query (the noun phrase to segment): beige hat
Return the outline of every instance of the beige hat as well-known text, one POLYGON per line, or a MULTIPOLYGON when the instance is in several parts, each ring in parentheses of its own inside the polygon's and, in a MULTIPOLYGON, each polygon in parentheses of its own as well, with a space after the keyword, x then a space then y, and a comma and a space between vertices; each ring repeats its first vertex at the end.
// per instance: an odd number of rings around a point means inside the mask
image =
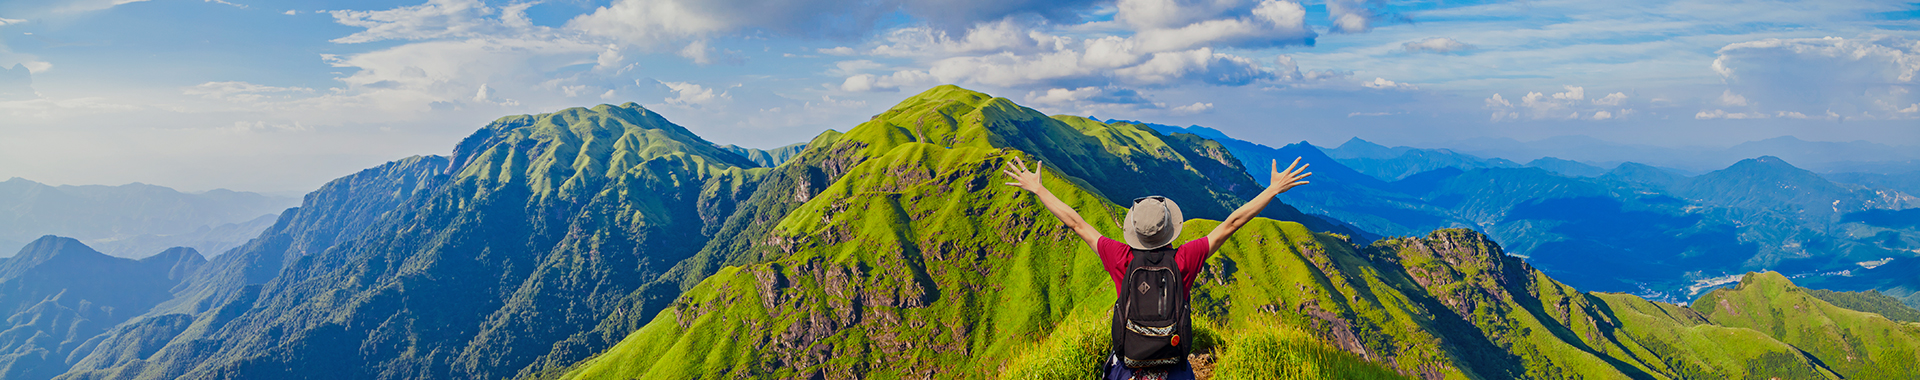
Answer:
POLYGON ((1179 236, 1184 219, 1178 205, 1165 196, 1152 196, 1137 198, 1125 218, 1123 226, 1123 236, 1127 244, 1133 248, 1143 250, 1156 249, 1166 246, 1179 236))

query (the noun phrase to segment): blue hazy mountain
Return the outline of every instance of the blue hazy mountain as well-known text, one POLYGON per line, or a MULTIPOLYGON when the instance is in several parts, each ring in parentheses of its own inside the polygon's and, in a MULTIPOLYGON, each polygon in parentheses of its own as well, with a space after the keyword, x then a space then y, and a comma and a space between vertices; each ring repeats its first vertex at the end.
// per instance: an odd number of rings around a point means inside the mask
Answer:
POLYGON ((1405 147, 1388 148, 1354 137, 1337 148, 1324 149, 1330 157, 1355 170, 1383 180, 1399 180, 1420 173, 1443 168, 1473 169, 1486 168, 1512 168, 1523 166, 1505 159, 1486 159, 1445 149, 1421 149, 1405 147))
POLYGON ((1536 159, 1527 163, 1527 167, 1541 168, 1562 175, 1577 177, 1595 177, 1606 173, 1610 170, 1595 165, 1574 161, 1561 159, 1549 156, 1536 159))
MULTIPOLYGON (((1740 161, 1725 168, 1690 177, 1678 171, 1634 162, 1620 163, 1610 170, 1586 163, 1554 158, 1537 158, 1524 167, 1447 150, 1383 146, 1355 138, 1336 148, 1315 148, 1304 142, 1278 148, 1237 140, 1209 128, 1158 126, 1163 132, 1208 134, 1240 157, 1282 158, 1303 157, 1314 164, 1315 184, 1282 196, 1305 211, 1337 218, 1375 234, 1410 237, 1432 228, 1464 227, 1482 231, 1556 278, 1583 289, 1625 292, 1671 301, 1689 300, 1710 284, 1731 282, 1726 276, 1762 269, 1776 269, 1803 276, 1810 284, 1844 270, 1862 271, 1861 262, 1916 257, 1902 248, 1911 238, 1910 229, 1879 227, 1842 219, 1850 212, 1916 207, 1913 198, 1902 193, 1831 181, 1771 155, 1740 161)), ((1913 291, 1895 286, 1849 285, 1844 290, 1879 289, 1891 295, 1908 296, 1913 291)))
MULTIPOLYGON (((999 164, 1016 153, 1046 161, 1050 182, 1103 228, 1113 229, 1130 198, 1160 193, 1181 199, 1191 218, 1219 218, 1257 191, 1273 160, 1298 156, 1314 165, 1315 183, 1270 206, 1254 232, 1232 244, 1269 247, 1217 258, 1203 279, 1209 311, 1285 322, 1303 334, 1286 342, 1326 346, 1346 363, 1403 374, 1553 377, 1553 373, 1730 377, 1779 369, 1816 373, 1837 356, 1807 357, 1768 337, 1762 356, 1695 368, 1672 364, 1725 352, 1697 334, 1706 320, 1685 310, 1624 295, 1578 292, 1535 268, 1606 288, 1668 296, 1721 268, 1745 268, 1759 253, 1745 228, 1715 218, 1773 204, 1779 195, 1740 186, 1780 186, 1773 182, 1702 181, 1627 163, 1600 177, 1571 177, 1533 166, 1441 167, 1387 180, 1353 169, 1308 143, 1269 146, 1134 123, 1048 115, 984 94, 944 85, 916 96, 844 133, 827 130, 778 167, 765 167, 632 103, 499 118, 455 145, 451 156, 411 156, 330 181, 238 249, 203 262, 179 249, 134 263, 167 273, 119 275, 150 282, 124 299, 60 304, 91 276, 26 276, 60 257, 86 257, 105 268, 132 262, 82 250, 72 239, 46 238, 16 258, 0 259, 0 285, 0 294, 53 306, 23 316, 8 349, 22 379, 57 373, 59 379, 554 378, 593 363, 659 359, 684 367, 651 376, 882 377, 893 372, 870 358, 895 358, 918 375, 993 378, 1003 360, 1050 331, 1077 332, 1069 310, 1106 308, 1107 279, 1091 266, 1073 267, 1092 252, 1057 254, 1076 244, 1035 204, 1000 182, 999 164), (723 342, 681 349, 608 350, 662 331, 723 342), (55 323, 95 305, 120 305, 85 330, 55 323), (1752 195, 1699 201, 1670 194, 1722 186, 1752 195), (1429 230, 1433 226, 1462 226, 1485 231, 1429 230)), ((1839 223, 1866 232, 1907 228, 1904 217, 1846 213, 1839 223)), ((1801 182, 1789 165, 1758 162, 1734 172, 1801 182)), ((1810 219, 1762 212, 1746 219, 1799 229, 1810 219)), ((1486 163, 1476 157, 1447 153, 1447 159, 1486 163)), ((1873 266, 1896 269, 1912 259, 1873 266)))
POLYGON ((0 317, 0 364, 0 379, 49 379, 66 371, 74 362, 73 352, 94 349, 99 342, 93 338, 171 298, 170 290, 205 264, 204 258, 191 248, 170 249, 138 260, 109 256, 98 252, 71 238, 45 236, 33 241, 11 258, 0 258, 0 317))
POLYGON ((106 254, 123 257, 140 257, 178 246, 192 247, 208 255, 217 255, 255 236, 270 223, 274 215, 300 202, 297 198, 218 189, 199 193, 183 193, 167 187, 136 183, 117 186, 51 186, 20 178, 0 182, 0 250, 9 255, 30 240, 43 235, 55 235, 75 238, 106 254))
POLYGON ((1455 151, 1485 157, 1498 157, 1526 161, 1549 156, 1581 162, 1638 162, 1662 167, 1677 168, 1696 174, 1718 169, 1744 159, 1771 155, 1793 163, 1802 168, 1821 173, 1858 172, 1893 174, 1920 170, 1920 149, 1903 146, 1893 146, 1865 141, 1839 142, 1807 141, 1791 136, 1785 136, 1748 142, 1729 147, 1706 147, 1660 146, 1616 143, 1585 136, 1555 136, 1526 142, 1505 138, 1479 138, 1440 143, 1433 145, 1448 147, 1455 151))

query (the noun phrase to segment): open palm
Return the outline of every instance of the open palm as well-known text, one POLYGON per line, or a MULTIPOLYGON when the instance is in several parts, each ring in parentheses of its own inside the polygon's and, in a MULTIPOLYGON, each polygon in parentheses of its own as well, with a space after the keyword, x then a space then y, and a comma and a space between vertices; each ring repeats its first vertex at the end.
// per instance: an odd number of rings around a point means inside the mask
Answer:
POLYGON ((1283 193, 1294 187, 1310 183, 1304 179, 1314 174, 1306 171, 1310 164, 1304 165, 1300 163, 1301 158, 1297 157, 1284 172, 1277 168, 1277 160, 1273 160, 1270 184, 1270 189, 1277 189, 1279 193, 1283 193))

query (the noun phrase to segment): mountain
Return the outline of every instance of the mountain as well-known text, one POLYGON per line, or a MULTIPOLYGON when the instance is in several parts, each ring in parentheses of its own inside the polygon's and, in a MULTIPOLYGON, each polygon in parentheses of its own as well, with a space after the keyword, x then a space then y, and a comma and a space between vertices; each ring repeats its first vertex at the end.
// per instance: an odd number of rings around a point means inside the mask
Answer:
POLYGON ((0 315, 6 316, 0 328, 0 379, 49 379, 66 371, 75 360, 74 352, 89 349, 99 343, 94 337, 170 298, 169 290, 202 267, 206 261, 192 248, 175 248, 138 260, 114 257, 100 253, 71 238, 45 236, 32 242, 13 257, 0 260, 0 315))
POLYGON ((1385 181, 1397 181, 1416 174, 1443 168, 1456 168, 1466 170, 1484 168, 1510 168, 1523 166, 1500 158, 1486 159, 1445 149, 1420 149, 1405 147, 1387 148, 1355 137, 1336 149, 1325 149, 1327 155, 1335 158, 1345 166, 1385 181))
POLYGON ((111 255, 126 257, 139 257, 177 246, 190 246, 212 255, 218 255, 256 235, 266 226, 261 221, 297 203, 298 199, 218 189, 200 193, 184 193, 165 187, 137 183, 118 186, 51 186, 19 178, 0 182, 0 248, 11 249, 39 236, 51 234, 76 238, 111 255))
MULTIPOLYGON (((1882 260, 1917 257, 1907 249, 1920 246, 1920 228, 1877 226, 1837 216, 1912 206, 1912 198, 1899 193, 1834 182, 1770 156, 1743 161, 1722 170, 1693 177, 1665 168, 1626 161, 1603 173, 1591 165, 1549 158, 1536 159, 1528 167, 1506 166, 1490 167, 1479 157, 1404 147, 1390 148, 1355 138, 1336 149, 1318 148, 1304 142, 1277 148, 1239 140, 1205 127, 1154 126, 1165 133, 1193 132, 1210 136, 1237 157, 1254 157, 1258 160, 1304 158, 1316 173, 1313 186, 1303 187, 1280 198, 1310 213, 1340 220, 1364 232, 1354 235, 1364 241, 1374 236, 1415 236, 1440 228, 1470 228, 1485 232, 1557 279, 1585 289, 1631 293, 1667 302, 1685 302, 1714 287, 1736 282, 1738 273, 1769 268, 1812 277, 1805 281, 1844 290, 1877 289, 1920 306, 1920 280, 1909 280, 1897 271, 1861 267, 1882 260), (1432 169, 1387 182, 1346 166, 1401 162, 1398 167, 1432 169), (1456 158, 1436 161, 1413 161, 1424 153, 1456 158)), ((1255 174, 1265 174, 1264 168, 1250 168, 1255 174)))
POLYGON ((17 63, 11 67, 0 67, 0 101, 11 101, 37 99, 39 95, 31 86, 32 82, 30 70, 21 63, 17 63))
POLYGON ((1900 322, 1920 323, 1920 311, 1906 305, 1897 299, 1872 290, 1861 292, 1838 292, 1821 289, 1807 289, 1807 294, 1838 307, 1863 312, 1877 314, 1892 320, 1900 322))
POLYGON ((1860 172, 1826 173, 1821 176, 1834 182, 1860 185, 1872 188, 1896 191, 1911 195, 1920 195, 1920 170, 1895 174, 1887 174, 1860 172))
POLYGON ((1574 177, 1590 177, 1599 176, 1608 172, 1609 170, 1597 166, 1575 161, 1561 159, 1549 156, 1541 158, 1529 162, 1524 166, 1540 168, 1562 175, 1574 177))
POLYGON ((697 250, 766 171, 745 158, 725 151, 634 103, 501 118, 457 144, 452 157, 413 157, 330 182, 249 244, 219 257, 187 284, 181 294, 138 322, 121 325, 102 338, 104 348, 85 353, 65 379, 177 378, 509 378, 565 339, 590 329, 596 319, 616 312, 615 302, 697 250))
POLYGON ((1910 379, 1920 370, 1920 328, 1920 324, 1893 321, 1878 314, 1845 309, 1823 301, 1793 283, 1778 272, 1748 273, 1736 287, 1716 290, 1695 301, 1692 307, 1716 324, 1765 332, 1776 339, 1793 345, 1809 355, 1818 359, 1837 374, 1849 379, 1910 379))
POLYGON ((805 150, 807 145, 803 143, 797 143, 768 150, 741 147, 734 145, 727 145, 719 146, 723 149, 746 157, 757 164, 764 167, 773 167, 781 164, 805 150))
MULTIPOLYGON (((530 378, 1086 378, 1103 356, 1112 282, 1077 238, 998 171, 1014 156, 1044 164, 1048 186, 1104 233, 1116 235, 1128 201, 1153 193, 1177 199, 1189 215, 1182 237, 1197 239, 1261 188, 1236 150, 1262 148, 1130 122, 1044 115, 1006 99, 943 85, 914 96, 846 132, 827 130, 782 164, 768 168, 715 145, 635 103, 499 118, 455 145, 452 156, 412 156, 333 180, 245 244, 143 290, 151 303, 129 306, 124 322, 74 333, 57 367, 45 360, 7 366, 63 379, 530 378)), ((1868 374, 1818 350, 1804 351, 1773 330, 1724 325, 1691 308, 1621 294, 1581 292, 1531 262, 1576 247, 1609 261, 1641 259, 1604 245, 1652 239, 1675 229, 1661 225, 1686 203, 1535 168, 1441 168, 1389 183, 1348 169, 1324 154, 1310 157, 1329 182, 1361 195, 1302 192, 1333 212, 1350 212, 1378 194, 1503 234, 1574 237, 1528 258, 1508 254, 1492 234, 1448 228, 1402 237, 1367 235, 1338 218, 1276 202, 1212 256, 1195 289, 1197 364, 1209 373, 1244 378, 1836 378, 1836 372, 1868 374), (1553 213, 1610 206, 1616 218, 1582 223, 1553 213)), ((1317 152, 1311 145, 1297 144, 1262 152, 1272 157, 1317 152)), ((4 270, 31 261, 0 259, 4 270)))
POLYGON ((1455 151, 1485 157, 1496 157, 1524 161, 1550 156, 1585 162, 1637 162, 1688 171, 1692 174, 1721 168, 1740 160, 1762 156, 1774 156, 1821 173, 1856 172, 1891 174, 1920 170, 1920 153, 1908 146, 1896 146, 1866 141, 1838 142, 1802 140, 1792 135, 1746 142, 1729 147, 1673 146, 1659 146, 1610 142, 1583 135, 1566 135, 1524 142, 1507 138, 1479 138, 1440 143, 1432 146, 1446 147, 1455 151))

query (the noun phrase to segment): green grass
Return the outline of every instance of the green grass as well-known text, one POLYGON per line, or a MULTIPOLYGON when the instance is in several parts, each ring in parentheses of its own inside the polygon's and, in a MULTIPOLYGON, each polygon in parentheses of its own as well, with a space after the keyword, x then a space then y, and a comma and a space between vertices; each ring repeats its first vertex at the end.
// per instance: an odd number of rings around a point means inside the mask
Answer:
POLYGON ((1777 272, 1748 273, 1737 287, 1715 290, 1695 301, 1692 308, 1700 311, 1716 324, 1750 329, 1795 346, 1817 358, 1836 373, 1850 379, 1907 379, 1920 372, 1920 325, 1892 321, 1880 315, 1841 308, 1818 298, 1777 272))

